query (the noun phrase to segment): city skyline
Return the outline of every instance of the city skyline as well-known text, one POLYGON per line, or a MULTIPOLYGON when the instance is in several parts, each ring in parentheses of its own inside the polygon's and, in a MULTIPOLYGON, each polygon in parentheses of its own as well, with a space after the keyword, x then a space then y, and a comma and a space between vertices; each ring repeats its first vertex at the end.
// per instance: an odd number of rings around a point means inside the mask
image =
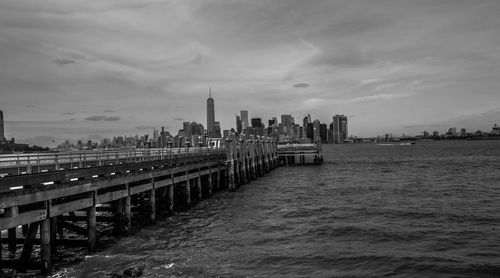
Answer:
POLYGON ((40 145, 56 144, 66 139, 101 138, 121 134, 141 134, 162 126, 174 131, 185 121, 207 122, 204 102, 208 85, 216 87, 217 117, 222 129, 234 127, 234 112, 248 109, 250 118, 270 119, 281 114, 289 114, 297 120, 312 112, 322 123, 340 112, 349 118, 349 133, 364 137, 387 133, 416 135, 423 131, 446 130, 450 127, 487 130, 500 121, 500 100, 497 92, 500 82, 496 76, 500 68, 500 20, 497 15, 500 5, 498 1, 393 1, 272 1, 235 2, 231 1, 101 1, 97 3, 80 3, 3 1, 0 5, 0 53, 3 63, 0 73, 1 110, 5 113, 5 137, 40 145))

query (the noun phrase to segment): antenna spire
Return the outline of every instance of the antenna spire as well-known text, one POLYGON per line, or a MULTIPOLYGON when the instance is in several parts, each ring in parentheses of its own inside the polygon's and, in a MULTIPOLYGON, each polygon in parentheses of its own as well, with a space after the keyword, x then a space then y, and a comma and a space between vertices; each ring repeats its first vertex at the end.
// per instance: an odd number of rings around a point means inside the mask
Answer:
POLYGON ((209 86, 209 98, 211 98, 211 86, 209 86))

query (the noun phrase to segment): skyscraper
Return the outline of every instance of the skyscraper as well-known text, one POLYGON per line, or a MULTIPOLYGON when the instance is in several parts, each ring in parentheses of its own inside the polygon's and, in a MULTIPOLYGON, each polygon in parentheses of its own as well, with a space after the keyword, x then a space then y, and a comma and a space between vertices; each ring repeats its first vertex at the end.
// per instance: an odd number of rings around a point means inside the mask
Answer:
POLYGON ((214 101, 212 97, 211 96, 211 88, 209 88, 209 97, 207 100, 207 128, 208 136, 212 137, 213 136, 215 135, 214 124, 215 126, 215 116, 214 101))
POLYGON ((220 123, 219 121, 215 121, 214 124, 214 128, 213 137, 216 138, 220 138, 222 137, 220 123))
POLYGON ((281 115, 281 123, 283 127, 286 127, 290 126, 294 124, 293 117, 290 115, 281 115))
POLYGON ((242 123, 241 119, 239 115, 236 115, 236 131, 239 135, 242 131, 242 123))
POLYGON ((313 128, 313 135, 312 139, 314 143, 315 142, 321 141, 320 134, 320 121, 316 119, 317 120, 314 120, 312 124, 313 128))
POLYGON ((343 143, 345 139, 346 140, 347 140, 348 128, 347 121, 347 117, 343 115, 335 115, 333 118, 333 142, 336 143, 343 143))
POLYGON ((240 115, 241 113, 242 130, 244 130, 249 127, 248 115, 248 111, 246 110, 241 110, 240 115))
POLYGON ((185 136, 189 139, 191 140, 192 133, 191 126, 190 122, 184 122, 183 125, 183 129, 185 133, 185 136))
POLYGON ((5 137, 4 130, 4 126, 3 111, 0 110, 0 141, 4 141, 5 137))

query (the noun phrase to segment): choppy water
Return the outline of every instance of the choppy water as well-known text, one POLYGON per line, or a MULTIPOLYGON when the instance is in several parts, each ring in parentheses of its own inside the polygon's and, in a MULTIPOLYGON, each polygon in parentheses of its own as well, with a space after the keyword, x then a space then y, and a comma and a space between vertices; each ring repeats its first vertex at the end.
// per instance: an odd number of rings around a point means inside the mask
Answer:
POLYGON ((191 277, 500 277, 500 141, 476 142, 457 141, 453 142, 422 142, 409 146, 347 145, 324 145, 325 164, 320 166, 282 167, 232 193, 225 192, 203 201, 187 212, 171 218, 159 220, 156 225, 146 227, 133 236, 121 239, 118 243, 76 265, 59 270, 57 276, 106 276, 138 263, 145 264, 144 276, 191 277))

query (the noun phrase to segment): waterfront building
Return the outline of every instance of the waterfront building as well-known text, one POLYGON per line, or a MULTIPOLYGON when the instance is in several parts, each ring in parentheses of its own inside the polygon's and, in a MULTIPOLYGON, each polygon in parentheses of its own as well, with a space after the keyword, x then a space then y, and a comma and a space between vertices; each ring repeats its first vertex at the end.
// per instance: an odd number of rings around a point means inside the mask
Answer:
POLYGON ((460 136, 463 137, 465 137, 467 135, 466 130, 465 128, 461 128, 460 132, 460 136))
POLYGON ((214 130, 213 137, 216 138, 220 138, 222 137, 221 132, 221 128, 220 123, 219 121, 215 121, 214 124, 214 130))
POLYGON ((252 128, 263 128, 263 124, 262 123, 261 118, 252 118, 251 121, 252 128))
POLYGON ((242 130, 244 130, 249 127, 248 112, 247 110, 241 110, 240 112, 240 116, 241 120, 242 130))
POLYGON ((294 120, 292 116, 290 115, 281 115, 281 123, 283 127, 287 127, 290 126, 294 124, 294 120))
POLYGON ((4 142, 6 139, 5 140, 4 127, 4 123, 3 112, 4 111, 0 110, 0 142, 4 142))
POLYGON ((211 95, 211 88, 209 88, 209 97, 207 100, 207 126, 208 136, 213 137, 215 133, 215 129, 214 131, 215 125, 215 117, 214 100, 211 95))
POLYGON ((306 132, 306 137, 312 140, 310 141, 313 141, 313 123, 307 123, 306 132))
POLYGON ((454 137, 458 136, 457 130, 456 127, 452 127, 454 128, 449 128, 448 132, 446 134, 447 136, 451 136, 454 137))
POLYGON ((343 143, 346 139, 347 141, 348 128, 347 117, 343 115, 336 115, 334 116, 333 117, 333 133, 332 131, 333 138, 333 142, 336 143, 343 143))
POLYGON ((191 131, 191 135, 203 135, 205 130, 203 125, 200 123, 198 123, 194 121, 190 124, 191 131))
POLYGON ((183 130, 185 134, 185 137, 190 138, 191 138, 192 135, 191 126, 190 122, 184 122, 183 125, 183 130))
POLYGON ((306 128, 307 128, 307 124, 312 123, 310 114, 308 114, 305 118, 304 116, 303 123, 303 127, 306 128))
POLYGON ((494 124, 494 125, 491 132, 492 135, 500 135, 500 127, 496 124, 494 124))
POLYGON ((320 133, 319 131, 321 140, 322 143, 326 143, 328 142, 327 129, 327 124, 320 124, 320 133))
POLYGON ((239 135, 242 131, 242 123, 241 119, 239 115, 236 115, 236 131, 239 135))
POLYGON ((317 142, 321 140, 320 135, 320 121, 316 119, 316 120, 313 121, 312 125, 313 131, 312 138, 313 142, 317 142))

